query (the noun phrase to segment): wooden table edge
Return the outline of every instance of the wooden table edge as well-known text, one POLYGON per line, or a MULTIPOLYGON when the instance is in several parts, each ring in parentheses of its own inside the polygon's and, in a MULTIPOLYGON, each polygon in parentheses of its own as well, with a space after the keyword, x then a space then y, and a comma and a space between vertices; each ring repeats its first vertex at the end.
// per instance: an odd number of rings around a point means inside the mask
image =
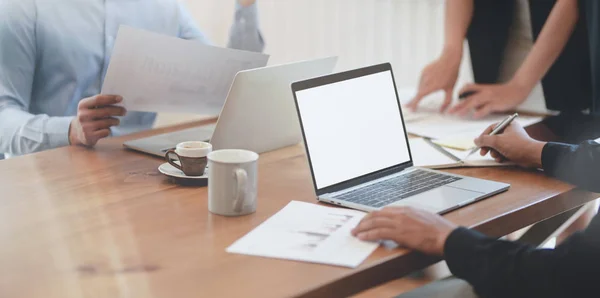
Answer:
MULTIPOLYGON (((417 270, 423 269, 444 259, 443 258, 429 256, 413 251, 379 260, 372 266, 348 273, 347 275, 331 283, 319 285, 294 297, 347 297, 398 278, 404 277, 417 270)), ((569 191, 545 199, 537 203, 526 206, 513 212, 507 213, 488 220, 471 228, 490 236, 498 238, 541 221, 581 206, 600 197, 600 194, 589 192, 579 188, 575 188, 569 191), (528 218, 528 221, 519 221, 514 219, 528 218)))

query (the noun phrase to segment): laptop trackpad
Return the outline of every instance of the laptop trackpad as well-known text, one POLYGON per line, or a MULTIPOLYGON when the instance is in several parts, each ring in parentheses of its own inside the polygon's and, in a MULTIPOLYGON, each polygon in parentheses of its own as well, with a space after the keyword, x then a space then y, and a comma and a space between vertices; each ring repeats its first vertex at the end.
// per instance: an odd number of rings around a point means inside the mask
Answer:
POLYGON ((393 206, 410 206, 426 210, 435 213, 443 212, 471 202, 482 196, 482 193, 446 186, 442 186, 442 187, 434 189, 406 199, 390 204, 393 206))

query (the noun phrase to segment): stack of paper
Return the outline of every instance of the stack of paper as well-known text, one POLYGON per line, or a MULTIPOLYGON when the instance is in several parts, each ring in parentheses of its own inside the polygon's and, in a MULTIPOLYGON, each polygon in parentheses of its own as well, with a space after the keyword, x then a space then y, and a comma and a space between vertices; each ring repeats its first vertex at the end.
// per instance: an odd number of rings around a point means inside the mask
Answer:
POLYGON ((124 99, 122 104, 129 110, 157 112, 190 113, 209 115, 216 115, 220 112, 236 74, 243 70, 263 67, 267 64, 269 56, 263 54, 216 47, 125 26, 121 26, 116 41, 102 90, 103 94, 121 95, 124 99))
POLYGON ((227 248, 227 252, 250 255, 327 264, 354 268, 364 261, 379 245, 375 243, 361 241, 351 235, 351 231, 367 213, 348 209, 334 208, 296 201, 292 201, 283 209, 246 235, 227 248))

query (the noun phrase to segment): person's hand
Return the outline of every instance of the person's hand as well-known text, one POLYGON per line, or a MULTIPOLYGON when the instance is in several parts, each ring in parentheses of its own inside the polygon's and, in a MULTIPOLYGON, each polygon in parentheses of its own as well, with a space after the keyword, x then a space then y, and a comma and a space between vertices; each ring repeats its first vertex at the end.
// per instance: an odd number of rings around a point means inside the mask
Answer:
POLYGON ((542 151, 546 143, 535 140, 529 136, 522 126, 513 121, 509 126, 506 127, 502 133, 492 136, 489 135, 496 125, 496 124, 490 126, 475 140, 475 144, 481 148, 480 153, 483 157, 489 152, 492 157, 498 162, 503 162, 507 160, 512 161, 523 167, 531 167, 540 168, 542 165, 541 161, 542 151))
POLYGON ((352 232, 353 235, 362 240, 367 241, 392 240, 404 247, 422 252, 430 255, 443 256, 444 247, 446 240, 450 234, 458 226, 438 215, 425 211, 409 207, 387 207, 379 211, 375 211, 367 215, 352 232))
POLYGON ((469 96, 451 108, 448 113, 463 116, 469 115, 472 111, 474 119, 479 119, 495 112, 505 112, 510 110, 514 110, 517 106, 525 101, 532 89, 512 82, 501 84, 469 84, 465 86, 460 90, 460 94, 467 92, 474 92, 474 94, 469 96))
POLYGON ((243 6, 249 6, 255 3, 257 1, 255 0, 238 0, 239 3, 243 6))
POLYGON ((437 60, 425 67, 422 72, 417 93, 417 94, 406 107, 411 108, 414 112, 423 98, 432 93, 441 90, 445 92, 445 99, 440 109, 441 112, 444 112, 452 102, 452 96, 458 75, 462 53, 443 53, 441 57, 437 60))
POLYGON ((113 117, 126 115, 126 108, 114 105, 119 103, 123 100, 121 96, 107 95, 98 95, 84 99, 79 102, 77 115, 72 121, 69 130, 69 140, 72 145, 94 146, 99 140, 110 135, 110 127, 119 125, 120 121, 113 117))

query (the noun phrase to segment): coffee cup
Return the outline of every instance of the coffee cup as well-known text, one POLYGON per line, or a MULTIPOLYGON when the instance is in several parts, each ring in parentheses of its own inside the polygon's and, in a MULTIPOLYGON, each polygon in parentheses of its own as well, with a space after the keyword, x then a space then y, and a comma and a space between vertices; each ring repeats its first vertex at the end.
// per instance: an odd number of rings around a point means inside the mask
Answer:
POLYGON ((209 143, 198 141, 190 141, 188 142, 183 142, 178 144, 174 150, 170 150, 166 153, 165 157, 168 163, 180 170, 187 176, 203 176, 207 165, 207 156, 212 150, 212 145, 209 143), (179 164, 175 163, 172 159, 178 160, 179 164))
POLYGON ((227 216, 239 216, 254 213, 257 207, 257 195, 258 163, 259 155, 255 152, 244 150, 230 149, 228 150, 219 150, 211 152, 208 156, 208 174, 209 178, 208 187, 208 195, 209 199, 208 204, 209 211, 215 214, 227 216))

